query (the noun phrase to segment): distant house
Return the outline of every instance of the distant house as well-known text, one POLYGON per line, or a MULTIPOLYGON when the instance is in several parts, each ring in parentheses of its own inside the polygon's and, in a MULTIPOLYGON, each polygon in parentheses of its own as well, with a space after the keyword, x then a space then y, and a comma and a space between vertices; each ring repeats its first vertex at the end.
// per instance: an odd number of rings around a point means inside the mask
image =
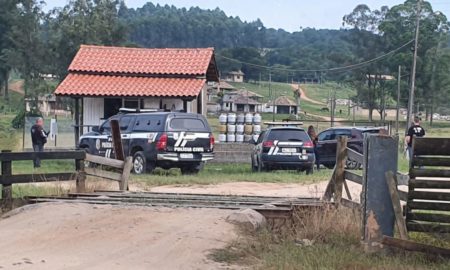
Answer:
POLYGON ((261 99, 262 101, 263 96, 258 94, 254 92, 243 89, 234 91, 224 92, 223 97, 222 111, 237 112, 262 112, 262 104, 261 99))
MULTIPOLYGON (((213 48, 196 48, 180 49, 176 48, 164 49, 156 49, 92 46, 82 45, 69 67, 69 73, 55 91, 56 96, 67 96, 75 99, 75 115, 76 127, 84 125, 99 125, 105 119, 117 113, 121 107, 143 109, 182 111, 206 114, 207 98, 207 82, 219 82, 219 77, 213 48), (82 117, 77 113, 82 111, 82 117)), ((76 130, 76 136, 80 133, 76 130)))
POLYGON ((242 71, 238 70, 240 71, 232 71, 227 73, 225 79, 225 81, 232 82, 240 82, 240 83, 244 81, 244 75, 245 75, 242 71))
POLYGON ((65 107, 64 103, 59 100, 62 99, 51 94, 47 94, 45 95, 39 95, 36 99, 32 98, 25 98, 26 111, 31 111, 32 107, 36 107, 44 116, 49 116, 50 114, 65 115, 67 116, 70 112, 69 108, 65 107))
POLYGON ((264 112, 273 112, 274 110, 274 105, 275 107, 275 113, 278 114, 297 114, 298 110, 298 107, 296 103, 292 100, 286 96, 280 96, 273 101, 275 102, 268 102, 264 108, 264 112))

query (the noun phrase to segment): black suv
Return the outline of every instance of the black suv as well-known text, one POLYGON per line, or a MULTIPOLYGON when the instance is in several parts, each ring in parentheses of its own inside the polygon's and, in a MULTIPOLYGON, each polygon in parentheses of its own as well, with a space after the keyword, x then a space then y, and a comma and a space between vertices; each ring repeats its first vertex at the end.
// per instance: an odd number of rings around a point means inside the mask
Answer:
MULTIPOLYGON (((360 153, 363 153, 363 142, 364 134, 369 133, 379 133, 381 128, 377 127, 334 127, 323 131, 318 134, 318 140, 316 143, 316 150, 318 162, 328 168, 334 168, 336 160, 337 142, 337 138, 341 136, 345 136, 349 138, 348 141, 348 147, 360 153)), ((347 164, 346 164, 349 169, 357 169, 362 165, 352 160, 347 160, 347 164)))
POLYGON ((139 174, 153 171, 156 167, 160 167, 164 169, 176 168, 180 168, 183 174, 194 174, 200 171, 205 161, 212 160, 213 156, 214 138, 207 121, 203 115, 178 112, 142 112, 140 113, 120 113, 112 117, 106 121, 99 127, 94 128, 92 132, 80 136, 79 147, 92 154, 108 157, 114 157, 114 153, 111 134, 110 120, 115 119, 119 121, 124 152, 126 156, 133 156, 133 172, 139 174))
POLYGON ((280 127, 272 127, 261 133, 261 134, 256 142, 251 158, 253 171, 269 171, 275 169, 295 169, 301 171, 306 171, 308 175, 313 172, 313 168, 315 159, 314 152, 314 146, 312 141, 303 128, 288 126, 282 126, 280 127))

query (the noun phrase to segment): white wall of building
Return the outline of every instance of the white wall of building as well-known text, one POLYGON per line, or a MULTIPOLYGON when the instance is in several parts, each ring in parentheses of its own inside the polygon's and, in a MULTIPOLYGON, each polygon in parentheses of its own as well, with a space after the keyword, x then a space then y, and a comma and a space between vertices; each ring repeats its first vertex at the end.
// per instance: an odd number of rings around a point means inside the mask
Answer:
MULTIPOLYGON (((100 125, 103 121, 104 120, 100 120, 104 117, 104 98, 98 98, 84 97, 83 100, 83 124, 86 125, 100 125)), ((83 133, 88 132, 87 128, 84 128, 83 133)))

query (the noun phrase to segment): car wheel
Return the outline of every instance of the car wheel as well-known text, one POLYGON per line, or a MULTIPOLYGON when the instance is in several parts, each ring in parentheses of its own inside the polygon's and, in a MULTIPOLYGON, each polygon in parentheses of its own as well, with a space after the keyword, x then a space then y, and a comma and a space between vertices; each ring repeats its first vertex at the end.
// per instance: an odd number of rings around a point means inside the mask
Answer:
POLYGON ((142 151, 137 151, 133 156, 133 173, 138 174, 142 174, 146 172, 146 159, 142 151))
POLYGON ((346 161, 346 168, 352 170, 358 169, 361 165, 356 161, 348 159, 346 161))
POLYGON ((199 173, 203 167, 205 165, 202 163, 198 163, 200 164, 194 164, 190 166, 184 166, 180 168, 182 175, 194 175, 199 173))

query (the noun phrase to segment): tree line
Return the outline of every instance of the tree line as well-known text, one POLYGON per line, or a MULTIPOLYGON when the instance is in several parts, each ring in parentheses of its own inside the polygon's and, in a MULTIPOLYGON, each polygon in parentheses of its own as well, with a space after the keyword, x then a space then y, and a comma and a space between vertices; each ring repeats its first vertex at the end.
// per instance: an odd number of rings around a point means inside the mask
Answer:
MULTIPOLYGON (((215 47, 220 70, 224 73, 233 70, 243 70, 247 80, 268 80, 269 72, 272 80, 282 82, 306 79, 335 80, 351 84, 358 90, 355 99, 369 109, 371 118, 373 110, 383 115, 387 100, 396 99, 396 80, 386 80, 384 75, 397 76, 399 65, 402 70, 402 105, 406 105, 412 58, 412 44, 387 58, 353 69, 334 71, 328 69, 350 65, 380 56, 401 46, 414 38, 417 0, 408 0, 401 4, 389 8, 371 9, 366 5, 359 5, 342 18, 342 29, 336 30, 306 28, 292 33, 279 29, 266 28, 260 20, 245 22, 238 17, 228 16, 221 9, 207 10, 194 7, 188 9, 165 5, 155 5, 150 2, 139 8, 128 8, 122 0, 71 0, 68 5, 43 12, 43 1, 31 0, 0 0, 0 82, 6 90, 8 75, 13 69, 22 75, 26 96, 34 97, 53 90, 43 79, 43 74, 54 74, 60 81, 67 73, 67 68, 81 44, 151 47, 215 47)), ((423 1, 420 16, 420 34, 418 50, 417 85, 417 102, 430 114, 435 111, 443 111, 449 102, 450 76, 449 22, 443 14, 433 9, 430 3, 423 1)), ((3 96, 7 99, 7 91, 3 90, 3 96)))

